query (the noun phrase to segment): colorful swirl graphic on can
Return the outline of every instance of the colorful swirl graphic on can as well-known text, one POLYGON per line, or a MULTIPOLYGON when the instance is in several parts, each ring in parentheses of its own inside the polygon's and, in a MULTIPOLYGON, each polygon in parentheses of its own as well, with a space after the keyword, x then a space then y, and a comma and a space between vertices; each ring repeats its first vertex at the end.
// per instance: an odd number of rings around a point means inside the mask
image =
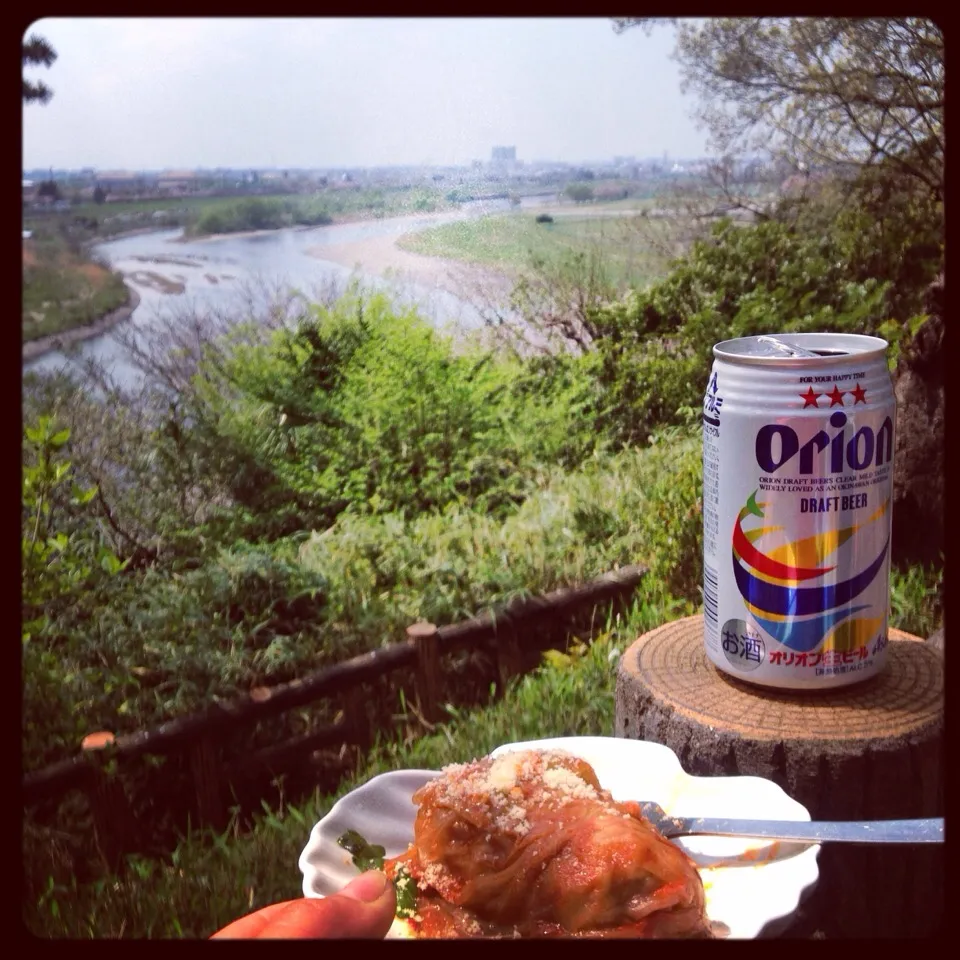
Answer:
POLYGON ((744 522, 752 518, 765 519, 766 502, 757 503, 755 489, 739 513, 733 529, 732 546, 733 569, 738 590, 757 624, 782 645, 796 652, 811 652, 823 644, 823 649, 851 650, 875 632, 883 622, 883 610, 878 617, 856 617, 872 605, 856 602, 884 569, 889 543, 889 535, 878 555, 870 560, 866 567, 843 580, 835 579, 839 563, 828 560, 861 529, 884 518, 889 506, 889 499, 861 523, 837 529, 829 529, 783 545, 765 554, 757 545, 766 535, 782 531, 783 527, 758 525, 744 530, 744 522))

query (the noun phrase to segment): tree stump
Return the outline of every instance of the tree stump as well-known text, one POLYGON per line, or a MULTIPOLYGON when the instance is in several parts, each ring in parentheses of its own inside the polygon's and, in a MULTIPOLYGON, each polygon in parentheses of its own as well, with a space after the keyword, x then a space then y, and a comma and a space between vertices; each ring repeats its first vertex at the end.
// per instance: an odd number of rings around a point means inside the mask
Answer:
POLYGON ((92 766, 91 782, 88 793, 94 824, 95 841, 97 849, 108 872, 117 873, 121 870, 125 854, 129 853, 136 838, 136 823, 122 781, 115 770, 109 769, 116 737, 109 731, 101 731, 86 736, 81 745, 81 750, 92 766))
MULTIPOLYGON (((667 624, 639 638, 622 657, 617 676, 615 735, 661 743, 675 751, 685 771, 696 776, 760 776, 771 780, 808 809, 813 819, 832 820, 917 818, 943 815, 943 666, 941 653, 916 637, 890 629, 886 668, 880 675, 850 687, 816 692, 777 690, 749 685, 719 671, 705 658, 702 615, 667 624)), ((938 930, 944 916, 944 847, 824 845, 819 855, 820 883, 786 935, 809 935, 817 931, 829 937, 926 936, 938 930)))

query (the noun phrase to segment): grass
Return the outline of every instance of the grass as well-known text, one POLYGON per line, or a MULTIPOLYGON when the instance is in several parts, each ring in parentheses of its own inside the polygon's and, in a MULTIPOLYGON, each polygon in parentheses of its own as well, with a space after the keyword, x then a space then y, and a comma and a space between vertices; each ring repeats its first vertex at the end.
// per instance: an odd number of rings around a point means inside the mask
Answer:
POLYGON ((129 293, 121 277, 72 249, 57 231, 42 229, 23 244, 22 337, 26 341, 90 324, 128 301, 129 293))
MULTIPOLYGON (((666 273, 667 263, 651 248, 648 238, 631 223, 632 218, 595 217, 586 212, 581 215, 558 215, 552 223, 537 224, 535 214, 521 213, 487 217, 447 224, 406 236, 398 242, 401 247, 411 252, 495 267, 505 272, 518 271, 535 258, 554 259, 595 249, 599 252, 613 282, 620 287, 634 285, 641 286, 666 273)), ((629 199, 602 205, 616 208, 620 203, 638 205, 644 201, 629 199)), ((652 221, 647 227, 658 228, 652 221)))
MULTIPOLYGON (((345 514, 330 528, 300 542, 223 550, 202 568, 176 574, 149 572, 135 584, 119 579, 110 603, 100 611, 96 628, 78 631, 70 642, 57 643, 59 693, 75 710, 56 714, 47 699, 26 698, 26 717, 44 731, 24 744, 25 764, 29 770, 74 754, 79 737, 98 728, 127 733, 200 709, 212 699, 230 698, 255 686, 282 683, 329 664, 400 640, 409 624, 423 619, 441 625, 456 622, 525 594, 537 594, 589 580, 621 565, 649 562, 673 548, 657 541, 659 477, 675 478, 678 465, 700 463, 695 439, 679 443, 596 458, 576 472, 555 468, 536 479, 524 503, 505 519, 459 507, 406 520, 394 514, 364 517, 345 514), (289 626, 281 626, 273 609, 277 595, 310 596, 316 590, 319 598, 298 615, 288 609, 289 626), (230 618, 242 608, 250 615, 236 623, 230 618), (75 716, 82 718, 84 729, 75 731, 75 716)), ((676 517, 678 530, 698 523, 699 515, 684 523, 676 517)))
POLYGON ((943 569, 916 566, 903 570, 891 570, 891 626, 925 639, 929 638, 943 623, 943 569))
POLYGON ((159 198, 147 200, 115 201, 98 204, 91 202, 78 204, 65 213, 40 215, 29 211, 24 212, 24 226, 28 229, 49 231, 70 225, 85 239, 101 239, 131 230, 152 227, 159 230, 182 226, 206 211, 222 209, 236 203, 236 197, 184 197, 180 198, 159 198), (77 224, 78 219, 87 224, 82 228, 77 224), (164 213, 164 218, 153 217, 157 213, 164 213))
MULTIPOLYGON (((228 196, 224 197, 172 197, 124 201, 110 201, 100 204, 90 202, 78 204, 65 213, 40 215, 29 210, 24 213, 24 227, 34 230, 74 223, 78 220, 87 221, 86 239, 107 237, 134 229, 187 227, 206 214, 228 212, 247 196, 228 196), (153 215, 164 213, 162 218, 153 215)), ((328 187, 304 194, 271 194, 255 195, 264 200, 288 199, 294 202, 323 207, 334 219, 342 221, 436 211, 452 207, 441 189, 430 187, 421 187, 397 189, 360 189, 328 187)))
POLYGON ((169 198, 150 200, 124 201, 112 201, 102 204, 84 203, 72 208, 71 212, 74 216, 103 218, 103 219, 129 215, 151 214, 160 211, 180 211, 196 213, 209 209, 214 209, 236 203, 236 197, 193 197, 169 198))

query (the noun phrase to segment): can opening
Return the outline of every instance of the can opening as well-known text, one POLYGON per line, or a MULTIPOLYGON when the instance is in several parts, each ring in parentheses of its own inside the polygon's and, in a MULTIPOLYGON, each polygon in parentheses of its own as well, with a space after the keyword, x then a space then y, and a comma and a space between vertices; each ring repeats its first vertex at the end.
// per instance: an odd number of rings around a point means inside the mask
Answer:
POLYGON ((819 356, 844 356, 849 355, 849 351, 838 349, 815 349, 811 351, 819 356))

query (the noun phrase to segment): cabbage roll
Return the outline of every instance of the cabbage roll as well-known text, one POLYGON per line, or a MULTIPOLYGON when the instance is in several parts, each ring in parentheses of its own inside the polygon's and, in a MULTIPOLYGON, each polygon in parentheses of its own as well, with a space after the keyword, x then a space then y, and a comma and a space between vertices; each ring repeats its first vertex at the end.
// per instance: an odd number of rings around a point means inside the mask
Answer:
POLYGON ((525 751, 448 767, 413 795, 417 808, 413 843, 404 854, 385 863, 385 872, 399 884, 416 884, 416 908, 409 922, 414 937, 710 937, 702 883, 694 863, 642 817, 637 802, 618 803, 601 787, 590 764, 561 751, 525 751))

